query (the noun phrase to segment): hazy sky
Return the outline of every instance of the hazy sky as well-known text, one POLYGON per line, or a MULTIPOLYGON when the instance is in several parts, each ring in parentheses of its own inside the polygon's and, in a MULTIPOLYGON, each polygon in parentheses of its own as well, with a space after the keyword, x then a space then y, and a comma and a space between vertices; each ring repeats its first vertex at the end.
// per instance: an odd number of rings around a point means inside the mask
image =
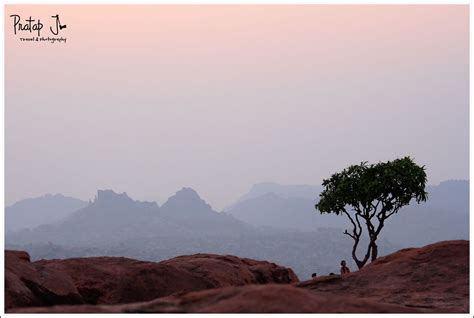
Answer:
POLYGON ((320 5, 270 6, 20 6, 5 6, 6 155, 6 203, 10 204, 20 199, 50 193, 59 193, 84 199, 93 197, 97 189, 111 188, 141 200, 156 200, 160 203, 183 186, 193 187, 212 206, 219 209, 233 201, 255 183, 269 181, 287 184, 318 184, 332 173, 359 161, 377 162, 411 154, 419 164, 426 165, 430 185, 448 179, 467 179, 469 168, 469 6, 326 6, 320 5), (68 26, 59 34, 67 38, 67 43, 22 42, 14 35, 12 15, 40 17, 48 30, 50 16, 59 14, 61 23, 68 26))

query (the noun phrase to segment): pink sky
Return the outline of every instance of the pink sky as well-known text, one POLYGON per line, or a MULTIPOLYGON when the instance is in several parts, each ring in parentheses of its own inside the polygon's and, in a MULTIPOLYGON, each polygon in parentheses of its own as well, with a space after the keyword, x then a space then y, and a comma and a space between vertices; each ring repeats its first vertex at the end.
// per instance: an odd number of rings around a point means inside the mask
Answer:
POLYGON ((452 178, 468 178, 468 147, 469 9, 468 5, 438 6, 257 5, 195 6, 154 5, 140 6, 71 5, 67 6, 7 5, 5 10, 6 148, 6 200, 8 204, 22 198, 57 192, 81 198, 91 198, 97 188, 107 188, 128 192, 137 199, 162 200, 183 186, 192 186, 217 209, 229 203, 255 183, 265 181, 318 185, 322 179, 350 164, 366 160, 374 162, 411 154, 419 162, 427 165, 430 184, 452 178), (68 25, 60 35, 67 37, 67 43, 23 43, 13 34, 11 14, 37 17, 46 22, 51 15, 59 14, 62 23, 68 25))

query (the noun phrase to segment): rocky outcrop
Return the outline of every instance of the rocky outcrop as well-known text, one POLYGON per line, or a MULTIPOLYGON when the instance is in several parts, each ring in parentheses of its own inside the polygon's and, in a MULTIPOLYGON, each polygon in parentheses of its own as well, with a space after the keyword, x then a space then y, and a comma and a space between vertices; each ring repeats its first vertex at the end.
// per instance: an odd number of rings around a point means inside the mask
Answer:
POLYGON ((233 256, 226 256, 207 254, 198 254, 187 256, 183 256, 159 263, 139 261, 131 259, 118 257, 101 257, 75 258, 60 260, 43 260, 33 263, 39 266, 66 274, 73 282, 85 303, 92 304, 115 304, 145 301, 174 294, 228 286, 236 286, 249 284, 286 283, 296 283, 298 279, 291 269, 285 268, 269 262, 244 259, 233 256))
POLYGON ((39 264, 31 263, 29 255, 25 252, 19 251, 5 251, 5 310, 15 307, 38 306, 45 306, 57 304, 79 304, 83 303, 82 298, 70 277, 64 273, 50 268, 46 268, 39 264))
POLYGON ((160 262, 160 264, 172 266, 186 271, 202 277, 206 277, 214 287, 237 286, 251 284, 271 284, 269 283, 282 284, 295 283, 299 281, 298 278, 291 269, 277 265, 273 263, 265 261, 260 261, 228 255, 200 254, 185 256, 180 256, 166 261, 160 262))
MULTIPOLYGON (((401 313, 408 312, 448 312, 465 313, 469 312, 469 241, 445 241, 419 248, 405 249, 379 259, 360 270, 342 277, 338 275, 321 277, 308 281, 298 283, 292 271, 267 262, 262 262, 234 257, 203 254, 179 257, 160 263, 151 263, 171 270, 160 274, 169 278, 165 283, 144 264, 142 268, 139 263, 151 264, 149 262, 127 261, 137 263, 128 267, 137 269, 122 271, 123 267, 100 261, 103 267, 97 274, 91 274, 94 279, 93 284, 102 284, 99 289, 109 293, 109 298, 106 297, 100 301, 113 305, 86 305, 22 308, 17 308, 9 311, 16 312, 138 312, 201 313, 205 312, 250 313, 266 312, 271 313, 358 313, 381 312, 401 313), (149 288, 142 286, 160 284, 168 291, 154 300, 123 304, 117 298, 112 302, 113 290, 149 288), (137 281, 142 274, 142 284, 126 280, 126 285, 117 284, 113 279, 118 280, 124 273, 129 273, 137 281), (178 276, 173 276, 171 269, 180 271, 178 276), (186 281, 194 279, 196 283, 188 285, 186 281)), ((49 261, 52 269, 63 271, 67 268, 71 273, 82 268, 78 262, 77 268, 73 267, 65 261, 49 261)), ((75 283, 83 281, 85 276, 73 278, 75 283)), ((44 261, 39 263, 49 268, 44 261)))
POLYGON ((413 248, 405 249, 381 258, 359 270, 344 277, 332 276, 320 277, 310 281, 301 282, 297 286, 313 291, 329 295, 341 295, 348 299, 361 299, 383 303, 400 305, 427 312, 468 312, 469 308, 469 241, 458 240, 460 241, 443 241, 420 248, 413 248))
POLYGON ((251 285, 236 287, 229 287, 189 293, 182 295, 175 295, 147 302, 123 305, 101 306, 58 306, 46 308, 27 308, 16 311, 27 313, 44 313, 48 312, 65 313, 196 313, 315 313, 342 313, 346 312, 361 313, 373 312, 382 313, 393 313, 418 312, 414 308, 354 299, 346 299, 342 297, 317 294, 291 285, 271 285, 251 285))

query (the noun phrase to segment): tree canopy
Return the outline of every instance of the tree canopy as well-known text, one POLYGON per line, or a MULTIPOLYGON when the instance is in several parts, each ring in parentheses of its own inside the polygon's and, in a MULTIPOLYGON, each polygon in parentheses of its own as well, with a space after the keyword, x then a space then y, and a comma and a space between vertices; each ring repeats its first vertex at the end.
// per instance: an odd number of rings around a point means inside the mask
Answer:
POLYGON ((409 156, 396 160, 371 164, 364 162, 358 165, 352 165, 340 172, 334 174, 328 179, 322 180, 324 189, 320 195, 320 199, 315 207, 322 214, 326 213, 345 214, 349 219, 352 225, 352 231, 345 230, 344 234, 350 236, 354 241, 352 256, 359 268, 365 265, 370 255, 373 262, 377 257, 377 248, 376 241, 382 229, 387 218, 398 212, 400 208, 410 203, 413 199, 418 203, 428 200, 425 189, 427 178, 424 166, 418 166, 409 156), (365 256, 362 260, 358 259, 356 253, 363 230, 364 224, 369 238, 369 242, 365 256))

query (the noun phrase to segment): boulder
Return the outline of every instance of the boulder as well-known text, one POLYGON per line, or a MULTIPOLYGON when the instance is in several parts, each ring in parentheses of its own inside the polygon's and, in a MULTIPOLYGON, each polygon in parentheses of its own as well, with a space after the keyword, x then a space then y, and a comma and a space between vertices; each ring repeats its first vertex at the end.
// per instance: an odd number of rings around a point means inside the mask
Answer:
POLYGON ((5 310, 15 307, 40 306, 47 306, 55 304, 82 304, 83 300, 74 283, 68 275, 64 273, 50 268, 46 268, 39 264, 31 263, 29 254, 22 251, 11 251, 7 250, 5 253, 5 310))
POLYGON ((299 282, 298 278, 292 270, 267 261, 260 261, 228 255, 202 254, 189 255, 176 257, 172 259, 160 262, 160 264, 168 265, 205 277, 211 281, 215 287, 235 286, 251 284, 267 284, 271 283, 282 284, 296 283, 299 282))
POLYGON ((244 259, 233 256, 225 256, 209 254, 197 254, 195 255, 177 257, 160 263, 140 261, 121 257, 99 257, 75 258, 60 260, 42 260, 35 263, 49 269, 53 269, 69 275, 86 303, 91 304, 117 304, 151 300, 173 294, 227 286, 234 286, 250 284, 257 284, 278 283, 283 284, 299 282, 292 270, 269 262, 244 259))

